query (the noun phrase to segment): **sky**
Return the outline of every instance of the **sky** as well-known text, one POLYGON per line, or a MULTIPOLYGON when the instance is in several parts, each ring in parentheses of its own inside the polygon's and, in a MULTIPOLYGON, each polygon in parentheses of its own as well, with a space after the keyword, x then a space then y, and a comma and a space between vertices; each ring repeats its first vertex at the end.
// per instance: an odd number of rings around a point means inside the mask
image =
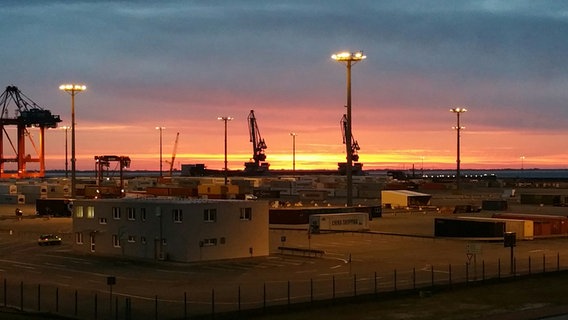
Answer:
MULTIPOLYGON (((330 58, 336 52, 362 50, 368 58, 352 66, 352 112, 353 134, 361 148, 358 155, 364 169, 450 169, 456 167, 456 116, 448 109, 463 106, 469 111, 461 115, 461 169, 515 168, 567 168, 568 103, 568 3, 561 1, 484 1, 466 0, 413 1, 263 0, 201 1, 179 0, 147 1, 93 1, 5 0, 0 8, 0 62, 0 86, 16 86, 39 106, 61 116, 62 126, 71 124, 71 97, 57 88, 64 83, 81 83, 88 89, 75 96, 77 170, 94 169, 94 156, 118 155, 131 157, 131 170, 159 170, 160 136, 156 126, 162 126, 163 170, 169 169, 177 133, 179 137, 174 165, 202 163, 212 170, 224 168, 224 123, 216 118, 226 116, 235 118, 228 123, 228 168, 238 170, 252 157, 247 117, 253 109, 261 135, 267 144, 266 159, 272 169, 292 169, 293 139, 290 133, 295 132, 296 169, 335 169, 346 157, 339 120, 346 111, 346 66, 330 58)), ((48 129, 45 138, 46 169, 65 169, 65 129, 48 129)), ((30 127, 30 138, 37 138, 39 132, 30 127)))

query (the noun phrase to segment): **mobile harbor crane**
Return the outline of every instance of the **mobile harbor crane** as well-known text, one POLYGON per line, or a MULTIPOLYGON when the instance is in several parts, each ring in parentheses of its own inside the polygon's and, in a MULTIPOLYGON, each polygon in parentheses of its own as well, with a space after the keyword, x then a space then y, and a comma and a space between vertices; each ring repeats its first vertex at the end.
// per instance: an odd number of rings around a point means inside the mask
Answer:
POLYGON ((264 162, 266 159, 266 155, 264 151, 267 147, 267 146, 264 140, 261 136, 259 131, 257 122, 255 117, 254 110, 251 110, 248 117, 248 124, 250 136, 250 142, 252 143, 253 151, 253 155, 251 161, 244 163, 245 167, 244 172, 248 174, 257 175, 267 173, 269 168, 269 163, 264 162))
MULTIPOLYGON (((358 151, 361 149, 357 141, 351 133, 351 158, 353 162, 353 166, 352 170, 353 174, 362 174, 362 163, 358 163, 359 158, 358 151)), ((346 114, 344 114, 340 122, 343 139, 343 144, 346 144, 347 140, 346 135, 347 125, 348 123, 346 114)), ((346 170, 347 162, 342 162, 338 164, 340 174, 345 174, 346 170)))

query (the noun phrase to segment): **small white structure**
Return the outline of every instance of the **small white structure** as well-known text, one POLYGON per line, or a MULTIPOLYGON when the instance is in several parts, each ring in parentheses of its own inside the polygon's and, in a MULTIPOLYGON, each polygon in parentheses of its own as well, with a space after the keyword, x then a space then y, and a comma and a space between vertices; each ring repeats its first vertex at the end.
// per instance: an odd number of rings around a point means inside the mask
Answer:
POLYGON ((369 213, 338 213, 336 214, 314 214, 309 216, 309 220, 310 232, 317 233, 321 231, 364 231, 369 230, 369 213))
POLYGON ((431 195, 408 190, 381 190, 381 203, 383 208, 392 208, 426 206, 430 204, 431 195))
POLYGON ((166 259, 185 262, 263 256, 269 255, 268 202, 263 201, 137 198, 124 198, 120 199, 78 199, 74 201, 73 211, 73 229, 75 236, 74 251, 96 255, 118 255, 141 258, 156 259, 166 259))

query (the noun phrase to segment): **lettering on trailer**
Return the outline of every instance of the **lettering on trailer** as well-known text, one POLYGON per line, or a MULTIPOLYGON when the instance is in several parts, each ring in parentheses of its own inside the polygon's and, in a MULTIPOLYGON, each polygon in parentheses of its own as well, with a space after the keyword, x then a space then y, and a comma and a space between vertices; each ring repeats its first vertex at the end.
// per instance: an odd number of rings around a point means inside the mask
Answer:
POLYGON ((352 225, 350 224, 358 225, 360 224, 358 219, 339 219, 337 220, 333 220, 331 221, 331 225, 335 226, 336 225, 352 225))

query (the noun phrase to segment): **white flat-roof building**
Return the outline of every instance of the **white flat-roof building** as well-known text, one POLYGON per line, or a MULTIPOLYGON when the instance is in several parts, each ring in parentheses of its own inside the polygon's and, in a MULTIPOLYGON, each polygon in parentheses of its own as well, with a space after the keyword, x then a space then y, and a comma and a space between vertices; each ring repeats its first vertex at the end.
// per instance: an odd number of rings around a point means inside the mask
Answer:
POLYGON ((261 256, 267 256, 269 252, 268 203, 263 201, 229 200, 175 199, 140 198, 123 198, 119 199, 78 199, 74 201, 73 214, 73 229, 75 236, 74 251, 96 255, 119 255, 138 258, 159 259, 167 259, 186 262, 261 256))

